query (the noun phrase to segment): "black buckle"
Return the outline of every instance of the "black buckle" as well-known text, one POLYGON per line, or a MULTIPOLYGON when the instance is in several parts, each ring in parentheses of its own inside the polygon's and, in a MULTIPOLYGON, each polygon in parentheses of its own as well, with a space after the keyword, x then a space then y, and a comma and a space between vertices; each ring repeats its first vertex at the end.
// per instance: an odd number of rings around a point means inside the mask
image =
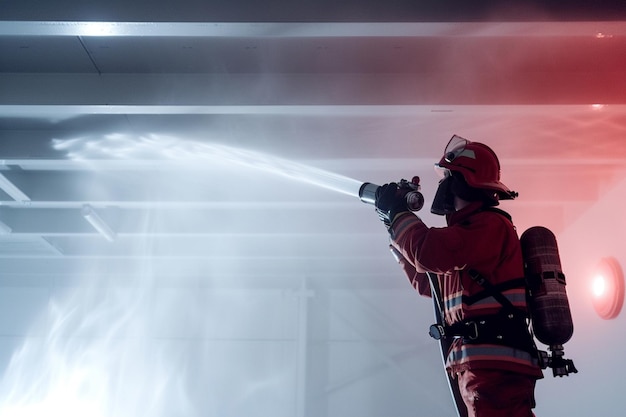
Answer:
POLYGON ((433 339, 438 340, 439 340, 445 337, 445 330, 443 326, 439 324, 434 324, 430 326, 429 330, 429 334, 433 339))
POLYGON ((478 324, 474 321, 469 321, 465 323, 465 326, 468 326, 469 330, 466 336, 464 336, 470 340, 476 340, 478 337, 478 324))
POLYGON ((461 326, 454 326, 450 327, 444 326, 440 324, 432 324, 429 329, 429 334, 432 338, 436 340, 440 340, 449 336, 457 336, 465 338, 473 341, 474 340, 478 339, 479 332, 478 327, 478 323, 475 321, 470 321, 463 323, 457 323, 465 327, 461 329, 461 326))

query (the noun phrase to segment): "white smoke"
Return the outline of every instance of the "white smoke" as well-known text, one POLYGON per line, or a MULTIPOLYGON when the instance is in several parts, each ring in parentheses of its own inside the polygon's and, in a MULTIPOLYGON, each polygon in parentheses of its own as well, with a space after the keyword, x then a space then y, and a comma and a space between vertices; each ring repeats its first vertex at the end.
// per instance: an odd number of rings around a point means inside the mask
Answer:
MULTIPOLYGON (((273 328, 292 325, 289 318, 294 316, 294 305, 277 294, 267 294, 267 300, 253 300, 246 294, 212 296, 210 283, 205 284, 206 293, 184 287, 178 291, 165 290, 156 283, 149 240, 128 249, 146 260, 122 278, 107 275, 107 265, 86 263, 83 271, 72 271, 79 279, 72 285, 52 287, 52 293, 35 329, 14 352, 0 382, 0 416, 15 417, 167 417, 171 416, 202 417, 289 415, 293 413, 294 361, 291 341, 253 341, 238 342, 229 340, 232 336, 246 337, 256 322, 266 320, 258 311, 268 312, 273 328), (248 354, 253 343, 259 355, 270 359, 265 363, 258 363, 258 358, 248 354), (224 341, 215 341, 209 331, 218 332, 226 325, 224 341)), ((154 159, 180 162, 186 164, 238 165, 313 184, 342 193, 356 196, 360 183, 355 180, 275 157, 246 150, 155 135, 137 137, 115 134, 97 138, 86 137, 55 141, 54 146, 71 158, 88 164, 97 160, 137 161, 154 159)), ((156 217, 147 214, 142 225, 147 232, 158 228, 156 217)), ((211 265, 190 263, 185 268, 196 268, 210 275, 211 265)))
POLYGON ((185 393, 183 375, 179 369, 174 369, 176 362, 161 345, 156 344, 150 319, 152 312, 149 294, 151 286, 146 277, 122 287, 107 287, 89 283, 89 276, 84 280, 87 284, 66 289, 66 293, 52 298, 41 319, 45 330, 41 336, 27 338, 25 342, 13 355, 0 383, 0 415, 15 417, 61 416, 66 417, 133 417, 138 416, 165 417, 164 411, 173 403, 185 416, 193 416, 193 410, 185 393))

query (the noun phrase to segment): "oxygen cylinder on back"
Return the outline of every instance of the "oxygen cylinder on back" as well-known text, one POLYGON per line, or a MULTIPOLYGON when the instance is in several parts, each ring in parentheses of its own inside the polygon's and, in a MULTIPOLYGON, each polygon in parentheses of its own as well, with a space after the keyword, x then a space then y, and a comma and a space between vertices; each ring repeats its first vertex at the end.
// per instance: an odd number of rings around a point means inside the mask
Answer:
POLYGON ((540 364, 543 369, 548 367, 552 368, 553 375, 561 377, 578 372, 572 360, 564 358, 563 344, 567 342, 573 334, 573 322, 565 287, 565 277, 562 271, 556 239, 553 233, 545 227, 535 226, 525 231, 520 238, 525 267, 525 274, 528 290, 528 304, 534 335, 541 342, 549 346, 550 353, 538 350, 540 364))
POLYGON ((533 330, 537 339, 546 345, 552 346, 565 344, 573 334, 573 323, 566 291, 565 277, 562 270, 556 239, 553 233, 545 227, 537 226, 530 228, 523 233, 520 239, 525 265, 525 273, 529 289, 529 298, 528 303, 533 325, 533 330))

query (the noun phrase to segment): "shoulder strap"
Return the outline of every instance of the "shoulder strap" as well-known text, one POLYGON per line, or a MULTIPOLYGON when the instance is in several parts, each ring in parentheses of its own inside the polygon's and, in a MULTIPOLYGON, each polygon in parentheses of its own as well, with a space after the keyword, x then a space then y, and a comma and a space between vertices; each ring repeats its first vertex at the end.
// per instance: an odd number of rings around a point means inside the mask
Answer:
POLYGON ((501 209, 494 207, 486 207, 482 209, 484 210, 482 211, 490 211, 501 215, 505 217, 512 223, 512 216, 507 212, 501 209))
POLYGON ((509 313, 516 314, 522 312, 512 304, 495 286, 488 281, 477 271, 473 269, 467 271, 469 275, 472 280, 484 288, 486 293, 491 296, 502 305, 505 311, 509 313))

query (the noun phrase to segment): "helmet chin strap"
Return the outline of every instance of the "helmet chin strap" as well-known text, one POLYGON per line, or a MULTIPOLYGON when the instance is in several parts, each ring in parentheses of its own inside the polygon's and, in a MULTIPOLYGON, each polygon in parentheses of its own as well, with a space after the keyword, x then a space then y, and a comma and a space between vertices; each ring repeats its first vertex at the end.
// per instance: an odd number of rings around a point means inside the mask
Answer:
POLYGON ((455 195, 454 198, 454 207, 455 211, 459 211, 471 203, 472 202, 463 199, 455 195))

